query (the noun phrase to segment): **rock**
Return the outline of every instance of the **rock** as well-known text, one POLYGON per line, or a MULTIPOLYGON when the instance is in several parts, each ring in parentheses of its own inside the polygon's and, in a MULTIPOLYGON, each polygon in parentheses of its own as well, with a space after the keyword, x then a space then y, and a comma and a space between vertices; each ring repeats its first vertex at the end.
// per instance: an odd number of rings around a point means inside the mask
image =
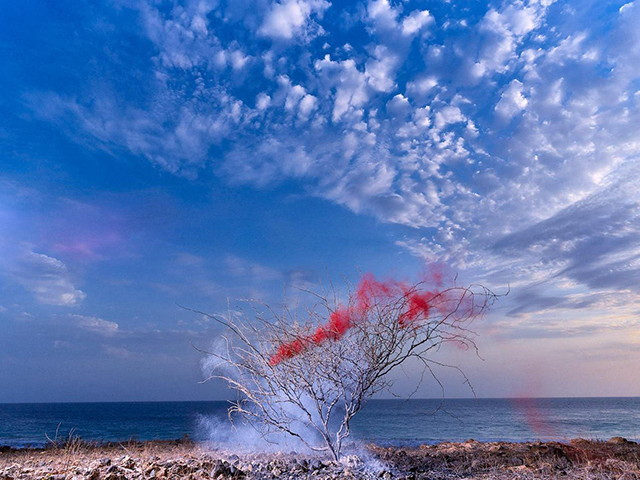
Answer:
POLYGON ((489 452, 494 453, 501 453, 505 452, 506 448, 502 445, 491 445, 488 450, 489 452))
POLYGON ((613 437, 608 440, 608 443, 615 444, 634 444, 637 442, 634 442, 630 441, 625 438, 618 436, 614 437, 613 437))
POLYGON ((542 456, 549 456, 553 457, 558 460, 567 458, 565 453, 563 449, 557 444, 549 443, 537 443, 537 442, 530 445, 529 448, 532 452, 542 456))
POLYGON ((317 459, 314 459, 310 460, 307 467, 309 471, 317 471, 321 470, 325 468, 325 466, 322 462, 317 459))
POLYGON ((513 472, 524 473, 525 473, 528 471, 528 467, 524 465, 518 465, 520 466, 515 466, 509 467, 509 470, 513 472))
POLYGON ((524 464, 524 460, 522 458, 516 457, 510 457, 508 460, 509 465, 512 466, 521 466, 524 464))
POLYGON ((589 444, 590 442, 591 441, 581 437, 579 438, 578 438, 570 440, 570 443, 573 444, 589 444))
POLYGON ((100 477, 100 470, 97 468, 93 468, 95 469, 90 470, 87 476, 87 479, 90 480, 98 480, 100 477))
POLYGON ((353 469, 357 469, 361 468, 365 464, 364 463, 358 456, 354 455, 347 455, 349 456, 345 456, 340 459, 341 464, 345 466, 346 467, 353 469))
POLYGON ((226 477, 230 477, 239 478, 244 477, 244 472, 236 467, 230 464, 226 461, 216 460, 210 474, 211 478, 226 477))

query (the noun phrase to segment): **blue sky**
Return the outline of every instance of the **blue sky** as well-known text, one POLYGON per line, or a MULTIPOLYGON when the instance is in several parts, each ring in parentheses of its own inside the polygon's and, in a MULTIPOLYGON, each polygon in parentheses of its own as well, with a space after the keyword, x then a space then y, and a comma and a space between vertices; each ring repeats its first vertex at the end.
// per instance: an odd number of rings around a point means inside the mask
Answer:
MULTIPOLYGON (((442 359, 464 366, 480 396, 639 395, 640 236, 639 183, 640 123, 640 5, 634 2, 528 0, 507 2, 267 0, 211 0, 26 1, 4 2, 0 19, 0 359, 0 402, 35 401, 217 399, 227 395, 218 384, 201 385, 200 356, 189 343, 207 346, 219 333, 216 326, 177 307, 177 303, 215 313, 247 297, 278 303, 284 287, 316 287, 328 273, 357 281, 359 270, 410 279, 436 262, 462 278, 512 292, 477 326, 483 359, 443 350, 442 359)), ((456 376, 441 372, 450 396, 469 395, 456 376)), ((439 391, 427 383, 418 394, 437 397, 439 391)), ((411 391, 408 379, 398 379, 398 393, 411 391)))

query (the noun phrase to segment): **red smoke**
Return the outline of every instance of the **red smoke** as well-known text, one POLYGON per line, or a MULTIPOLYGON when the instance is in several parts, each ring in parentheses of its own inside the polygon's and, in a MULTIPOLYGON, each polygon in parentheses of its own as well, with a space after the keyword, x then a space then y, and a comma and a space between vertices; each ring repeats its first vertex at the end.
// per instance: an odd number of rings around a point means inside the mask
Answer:
MULTIPOLYGON (((339 340, 345 333, 370 312, 372 308, 405 298, 405 309, 398 318, 399 326, 405 327, 415 321, 427 318, 433 306, 431 302, 438 295, 437 291, 421 291, 402 282, 390 280, 384 282, 378 281, 372 274, 367 273, 363 277, 351 299, 349 306, 340 306, 330 314, 329 321, 324 325, 319 326, 312 335, 302 336, 290 342, 284 343, 279 346, 269 360, 270 365, 274 366, 301 353, 312 346, 320 344, 328 340, 339 340)), ((438 269, 433 275, 435 281, 439 286, 442 281, 442 270, 438 269)))
POLYGON ((540 369, 540 365, 528 363, 520 381, 524 382, 515 393, 515 398, 511 400, 515 408, 520 412, 531 431, 541 439, 559 438, 557 431, 547 417, 546 410, 542 408, 541 401, 538 397, 543 391, 544 379, 543 375, 544 369, 540 369))
POLYGON ((538 403, 538 399, 527 397, 520 397, 512 400, 515 407, 523 413, 525 420, 534 434, 539 436, 542 439, 547 439, 554 438, 558 436, 556 431, 553 427, 547 420, 539 408, 538 403))

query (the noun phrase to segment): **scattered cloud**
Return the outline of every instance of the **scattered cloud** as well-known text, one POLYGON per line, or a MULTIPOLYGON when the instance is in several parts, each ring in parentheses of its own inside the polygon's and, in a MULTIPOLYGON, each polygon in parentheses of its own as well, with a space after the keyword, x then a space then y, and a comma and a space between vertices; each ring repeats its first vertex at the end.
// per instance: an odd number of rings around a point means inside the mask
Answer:
POLYGON ((640 276, 640 204, 635 187, 639 176, 638 165, 632 165, 636 168, 627 168, 625 176, 616 180, 602 189, 575 203, 551 217, 524 229, 505 236, 493 245, 492 250, 503 256, 522 257, 523 253, 529 257, 529 263, 540 261, 550 266, 550 276, 559 276, 589 287, 595 291, 602 289, 616 291, 633 291, 639 294, 640 276))
POLYGON ((277 39, 290 40, 295 37, 301 37, 307 40, 314 33, 318 33, 318 26, 311 19, 313 15, 321 17, 323 12, 330 6, 330 3, 324 0, 284 0, 280 1, 274 1, 269 8, 262 24, 258 30, 258 34, 273 39, 277 39))
POLYGON ((524 110, 528 103, 527 99, 523 96, 523 84, 517 80, 513 80, 502 94, 500 99, 495 108, 496 114, 503 118, 510 119, 523 110, 524 110))
POLYGON ((66 265, 58 259, 26 249, 12 266, 10 273, 11 278, 33 294, 36 300, 42 304, 60 306, 76 306, 85 299, 86 294, 74 286, 69 272, 66 265))
MULTIPOLYGON (((638 180, 638 170, 631 167, 640 154, 638 94, 639 10, 633 2, 602 18, 593 16, 593 8, 570 9, 549 1, 525 0, 477 7, 476 15, 463 18, 447 6, 432 12, 383 0, 367 1, 358 9, 337 13, 338 6, 319 0, 260 2, 252 12, 213 2, 190 2, 165 11, 152 2, 139 3, 144 37, 152 42, 154 73, 143 86, 145 101, 126 103, 102 84, 80 96, 57 92, 30 92, 25 98, 36 118, 55 124, 77 142, 114 154, 125 151, 150 161, 159 168, 191 179, 210 169, 232 185, 243 184, 265 189, 293 181, 305 192, 385 222, 410 227, 396 243, 421 258, 447 262, 474 275, 523 286, 547 281, 551 292, 539 292, 531 305, 565 305, 564 281, 597 291, 637 290, 637 191, 623 182, 638 180), (343 23, 325 20, 344 12, 343 23), (237 35, 225 36, 224 29, 233 27, 237 35), (358 35, 343 37, 357 27, 358 35)), ((233 273, 258 278, 280 278, 278 273, 230 256, 224 260, 233 273)), ((72 304, 85 294, 66 285, 72 304)), ((525 311, 514 304, 512 314, 525 311)))
MULTIPOLYGON (((12 365, 13 380, 40 370, 42 356, 115 365, 126 364, 104 391, 137 385, 160 361, 187 384, 191 338, 217 333, 214 323, 183 315, 173 300, 207 311, 223 309, 224 298, 282 299, 281 285, 308 287, 318 281, 313 269, 325 257, 335 265, 354 252, 378 269, 411 269, 424 261, 448 263, 463 281, 479 281, 508 294, 478 327, 496 339, 489 353, 500 361, 574 363, 575 372, 585 373, 585 359, 625 358, 621 372, 634 372, 640 308, 640 167, 640 9, 637 1, 605 8, 601 2, 526 0, 473 3, 440 2, 428 11, 418 2, 365 0, 355 3, 320 0, 183 0, 177 1, 135 0, 78 11, 72 20, 53 15, 24 19, 40 26, 6 40, 17 52, 27 52, 36 43, 56 61, 55 68, 26 54, 9 58, 8 121, 0 127, 9 165, 0 178, 0 274, 2 278, 3 355, 12 365), (284 257, 270 253, 296 243, 295 233, 281 243, 276 240, 297 220, 301 242, 284 257), (241 210, 263 197, 273 209, 256 221, 256 212, 241 210), (163 194, 146 190, 123 194, 148 182, 163 194), (41 348, 25 349, 22 342, 33 339, 41 348), (328 235, 308 238, 326 224, 328 235), (138 365, 137 379, 121 379, 138 365), (232 234, 219 234, 228 224, 232 234)), ((587 372, 592 392, 604 392, 603 377, 587 372)), ((513 379, 528 378, 525 368, 514 368, 513 379)), ((165 368, 152 382, 164 386, 165 368)))
POLYGON ((88 316, 76 314, 70 314, 68 317, 78 328, 105 336, 114 336, 118 331, 119 326, 117 323, 92 316, 88 316))
POLYGON ((107 345, 102 348, 106 354, 113 357, 123 359, 129 359, 134 358, 140 355, 126 348, 109 345, 107 345))
POLYGON ((405 35, 414 35, 425 27, 431 25, 434 21, 433 17, 428 10, 416 10, 403 19, 402 24, 402 33, 405 35))

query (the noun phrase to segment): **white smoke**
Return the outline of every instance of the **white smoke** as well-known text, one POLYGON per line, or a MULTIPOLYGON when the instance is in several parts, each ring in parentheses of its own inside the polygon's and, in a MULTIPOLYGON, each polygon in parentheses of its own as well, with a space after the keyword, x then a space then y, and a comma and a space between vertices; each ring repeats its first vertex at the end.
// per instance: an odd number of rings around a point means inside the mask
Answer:
MULTIPOLYGON (((239 417, 233 418, 233 422, 227 416, 215 415, 201 415, 198 419, 198 437, 211 447, 238 454, 285 453, 290 452, 303 453, 307 456, 315 455, 306 444, 317 446, 323 445, 318 431, 309 425, 304 412, 297 406, 288 402, 283 398, 281 404, 286 411, 288 418, 293 419, 292 429, 302 436, 305 442, 284 432, 275 432, 265 433, 260 429, 260 425, 253 425, 239 417)), ((388 470, 387 466, 368 451, 363 444, 351 436, 345 442, 342 453, 341 462, 345 467, 367 472, 375 477, 377 473, 388 470)), ((227 339, 220 337, 213 342, 209 351, 213 355, 208 355, 200 361, 205 380, 215 375, 221 375, 239 380, 237 371, 223 359, 229 355, 227 339)), ((313 412, 310 398, 308 411, 313 412)), ((340 416, 337 410, 334 415, 340 416)), ((327 457, 328 454, 319 454, 327 457)))
POLYGON ((271 433, 266 435, 250 424, 244 423, 239 420, 233 423, 227 418, 222 418, 212 415, 207 416, 201 415, 198 420, 199 437, 204 439, 205 443, 213 447, 231 451, 235 453, 274 453, 286 451, 305 452, 309 449, 299 440, 283 433, 271 433))
MULTIPOLYGON (((222 418, 215 416, 201 416, 199 419, 200 437, 206 439, 206 442, 221 448, 231 448, 253 453, 264 452, 275 452, 288 450, 305 451, 309 448, 299 439, 283 432, 272 432, 266 433, 260 430, 259 425, 253 425, 240 417, 234 418, 233 422, 228 417, 222 418)), ((214 355, 207 355, 201 362, 202 371, 205 379, 210 379, 214 375, 223 375, 237 380, 237 372, 223 359, 228 355, 227 348, 228 344, 225 338, 220 337, 213 342, 209 352, 214 355)), ((283 399, 282 406, 286 411, 289 418, 293 419, 294 430, 302 435, 306 441, 314 445, 320 445, 320 438, 318 432, 307 426, 303 420, 303 413, 299 408, 283 399)))

